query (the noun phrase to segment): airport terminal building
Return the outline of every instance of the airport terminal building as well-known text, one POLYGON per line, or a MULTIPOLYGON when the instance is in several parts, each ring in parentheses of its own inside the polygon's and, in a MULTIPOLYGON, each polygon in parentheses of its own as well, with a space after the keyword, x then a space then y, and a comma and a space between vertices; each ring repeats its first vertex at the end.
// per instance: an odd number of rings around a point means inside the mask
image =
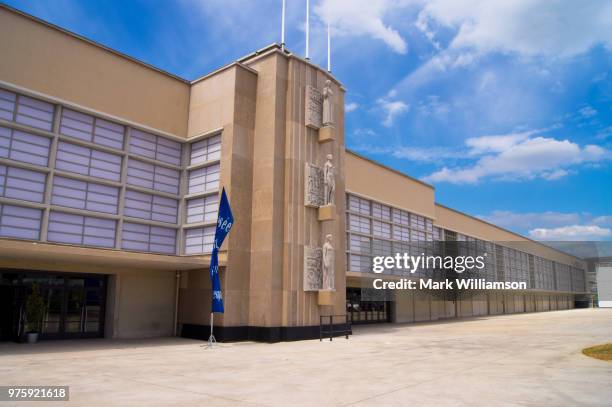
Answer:
POLYGON ((207 339, 211 297, 209 268, 220 190, 225 187, 236 222, 220 251, 220 273, 226 313, 214 316, 217 340, 288 340, 318 337, 320 315, 347 314, 352 323, 377 323, 425 321, 459 317, 574 308, 575 297, 586 294, 584 261, 435 202, 434 187, 347 150, 344 143, 344 88, 330 73, 273 44, 191 82, 0 4, 0 296, 0 340, 13 340, 23 332, 23 306, 33 284, 37 282, 46 303, 41 338, 128 338, 178 335, 207 339), (526 282, 528 290, 467 292, 441 295, 424 290, 392 292, 384 301, 368 301, 360 294, 375 277, 392 281, 404 276, 395 269, 379 275, 372 274, 372 257, 406 251, 439 241, 469 243, 487 252, 497 280, 526 282))

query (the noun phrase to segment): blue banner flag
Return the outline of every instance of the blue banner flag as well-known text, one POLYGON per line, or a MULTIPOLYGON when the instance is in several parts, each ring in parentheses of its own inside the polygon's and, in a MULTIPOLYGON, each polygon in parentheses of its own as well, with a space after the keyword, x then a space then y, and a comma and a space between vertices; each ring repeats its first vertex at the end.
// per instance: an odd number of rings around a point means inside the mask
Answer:
POLYGON ((234 222, 232 211, 224 189, 223 189, 219 206, 217 223, 210 266, 210 274, 212 289, 212 312, 223 313, 224 311, 224 306, 219 275, 218 258, 218 251, 231 228, 234 222))

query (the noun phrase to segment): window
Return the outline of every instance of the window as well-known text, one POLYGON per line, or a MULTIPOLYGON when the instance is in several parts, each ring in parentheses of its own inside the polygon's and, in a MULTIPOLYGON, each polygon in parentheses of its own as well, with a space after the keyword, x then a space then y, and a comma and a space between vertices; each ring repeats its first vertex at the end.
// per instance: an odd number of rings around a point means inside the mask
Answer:
POLYGON ((65 171, 104 179, 114 181, 120 180, 122 157, 120 156, 61 141, 59 141, 57 149, 56 168, 65 171))
POLYGON ((24 169, 0 165, 0 196, 27 201, 42 203, 44 198, 46 174, 24 169))
POLYGON ((187 229, 186 231, 185 254, 211 254, 212 252, 216 227, 214 226, 208 226, 210 227, 187 229))
POLYGON ((28 208, 4 204, 0 204, 0 236, 5 237, 35 240, 40 240, 40 234, 42 214, 42 210, 38 209, 28 208))
POLYGON ((370 219, 368 218, 352 214, 348 214, 348 222, 350 231, 358 232, 366 234, 370 234, 370 219))
POLYGON ((187 201, 187 223, 208 222, 215 222, 217 217, 218 199, 217 195, 211 195, 201 198, 191 199, 187 201))
POLYGON ((13 160, 41 166, 47 166, 51 141, 49 138, 3 127, 0 126, 0 157, 7 158, 13 160))
POLYGON ((197 169, 189 172, 188 187, 188 194, 194 194, 214 191, 218 191, 219 187, 219 177, 220 165, 218 164, 213 165, 197 169))
POLYGON ((167 228, 134 223, 124 222, 122 232, 122 249, 168 254, 175 254, 176 250, 176 230, 172 228, 167 228))
POLYGON ((387 206, 377 203, 372 203, 372 217, 380 219, 390 221, 391 219, 391 208, 387 206))
POLYGON ((404 226, 409 226, 410 224, 409 213, 406 212, 398 209, 393 208, 393 222, 404 226))
POLYGON ((106 213, 116 214, 118 207, 118 198, 119 192, 118 188, 57 176, 53 180, 53 185, 51 203, 55 205, 106 213))
POLYGON ((365 215, 370 216, 370 203, 367 199, 363 199, 353 195, 349 195, 348 200, 348 207, 350 211, 359 213, 365 215))
POLYGON ((172 169, 132 159, 128 159, 127 184, 137 186, 168 193, 178 194, 179 190, 179 171, 172 169))
POLYGON ((389 256, 394 254, 392 249, 392 245, 391 241, 377 239, 373 239, 373 243, 372 248, 373 248, 372 253, 375 256, 389 256))
POLYGON ((216 135, 191 144, 190 165, 206 162, 211 160, 215 160, 220 159, 221 149, 221 135, 216 135))
POLYGON ((411 227, 414 229, 421 230, 425 230, 425 218, 421 216, 413 214, 411 214, 411 227))
POLYGON ((125 194, 125 198, 124 215, 137 218, 172 223, 177 223, 178 201, 174 199, 128 190, 125 194))
POLYGON ((369 256, 365 256, 352 254, 349 254, 349 271, 360 272, 371 272, 372 268, 371 259, 369 256))
POLYGON ((61 134, 113 148, 119 149, 123 149, 124 133, 124 126, 68 109, 63 109, 60 124, 60 132, 61 134))
POLYGON ((131 129, 129 152, 138 155, 152 159, 158 160, 173 165, 179 166, 181 162, 181 143, 161 137, 135 129, 131 129))
POLYGON ((349 251, 354 253, 365 254, 371 254, 371 247, 370 249, 371 242, 371 238, 363 236, 351 234, 349 238, 349 251))
POLYGON ((391 225, 387 223, 375 220, 373 220, 372 223, 373 235, 379 237, 387 238, 391 238, 391 225))
POLYGON ((16 111, 14 120, 18 123, 45 130, 50 131, 52 130, 53 123, 54 107, 52 104, 18 94, 17 101, 16 111))
POLYGON ((16 101, 16 94, 0 89, 0 118, 9 121, 13 121, 15 107, 16 101))
POLYGON ((90 246, 105 247, 109 248, 115 246, 115 234, 116 224, 115 220, 98 218, 51 211, 49 217, 48 235, 47 239, 52 242, 75 244, 90 246))
POLYGON ((408 242, 410 241, 410 232, 408 228, 406 227, 393 225, 393 239, 408 242))

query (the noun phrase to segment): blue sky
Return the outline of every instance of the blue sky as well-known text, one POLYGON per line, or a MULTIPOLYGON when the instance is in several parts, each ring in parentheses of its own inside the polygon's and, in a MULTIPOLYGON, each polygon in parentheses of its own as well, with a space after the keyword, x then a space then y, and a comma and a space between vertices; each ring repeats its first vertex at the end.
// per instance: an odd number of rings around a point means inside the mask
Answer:
MULTIPOLYGON (((346 145, 353 150, 435 185, 437 201, 540 240, 612 240, 612 3, 608 1, 574 2, 570 1, 398 0, 311 0, 311 60, 325 67, 325 22, 330 21, 333 34, 332 72, 346 87, 346 145)), ((15 7, 187 79, 194 79, 252 51, 280 40, 280 0, 79 1, 67 0, 41 1, 7 1, 15 7)), ((305 0, 287 0, 287 47, 295 53, 304 55, 305 0)))

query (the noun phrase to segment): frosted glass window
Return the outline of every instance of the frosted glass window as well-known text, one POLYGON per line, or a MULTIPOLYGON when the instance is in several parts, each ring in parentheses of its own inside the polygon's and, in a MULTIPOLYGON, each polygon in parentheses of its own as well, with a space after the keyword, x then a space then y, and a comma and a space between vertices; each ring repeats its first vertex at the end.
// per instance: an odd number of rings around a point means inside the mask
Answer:
POLYGON ((387 238, 391 238, 391 228, 390 224, 383 222, 375 220, 373 220, 372 223, 373 235, 379 237, 387 238))
POLYGON ((51 139, 46 137, 36 135, 0 126, 0 157, 7 158, 17 161, 43 166, 48 166, 49 151, 51 143, 51 139))
POLYGON ((349 240, 349 251, 354 253, 365 254, 371 254, 371 239, 365 236, 355 235, 351 234, 349 240))
POLYGON ((170 164, 179 166, 181 161, 181 143, 135 129, 132 129, 131 132, 129 149, 130 153, 157 160, 170 164))
POLYGON ((112 154, 65 142, 59 141, 56 160, 56 169, 65 171, 115 181, 120 181, 122 156, 112 154))
POLYGON ((128 159, 128 163, 127 184, 142 187, 150 189, 174 194, 178 194, 179 188, 179 171, 148 163, 132 159, 128 159))
POLYGON ((63 108, 60 126, 60 133, 64 135, 114 148, 123 149, 124 130, 124 126, 101 119, 82 113, 63 108))
POLYGON ((373 217, 385 220, 391 220, 391 208, 387 206, 377 203, 373 203, 372 206, 372 215, 373 217))
POLYGON ((47 240, 51 242, 65 243, 81 245, 112 248, 115 244, 115 237, 116 221, 111 219, 104 219, 98 218, 51 211, 49 216, 49 220, 47 240))
POLYGON ((166 228, 134 223, 124 222, 122 233, 122 248, 128 250, 169 254, 175 254, 176 250, 176 230, 171 228, 166 228))
POLYGON ((365 256, 350 254, 349 257, 349 271, 362 272, 371 272, 372 266, 372 262, 369 256, 365 256))
POLYGON ((421 216, 413 214, 411 214, 411 227, 420 230, 425 230, 425 218, 421 216))
POLYGON ((213 246, 216 227, 211 225, 210 227, 187 229, 185 233, 185 254, 211 254, 213 246))
POLYGON ((0 196, 27 201, 42 203, 44 199, 45 186, 46 178, 46 174, 24 169, 12 167, 8 167, 0 165, 0 196))
POLYGON ((17 99, 17 107, 15 119, 16 122, 33 127, 49 131, 52 130, 54 110, 54 105, 49 103, 21 95, 19 95, 17 99))
POLYGON ((406 212, 398 209, 393 208, 393 222, 401 225, 408 226, 409 226, 410 222, 409 213, 406 212))
POLYGON ((373 239, 372 250, 372 254, 375 256, 388 256, 393 255, 392 245, 391 241, 377 239, 373 239))
POLYGON ((349 210, 355 212, 366 215, 370 216, 370 202, 367 200, 357 197, 358 196, 349 195, 348 202, 349 200, 349 210))
POLYGON ((211 195, 201 198, 191 199, 187 201, 187 223, 206 222, 216 222, 218 207, 218 195, 211 195))
POLYGON ((177 223, 178 204, 178 200, 127 190, 125 196, 124 216, 126 216, 169 223, 177 223))
POLYGON ((349 230, 366 234, 370 234, 370 222, 369 218, 364 217, 352 214, 349 214, 348 217, 349 230))
POLYGON ((219 188, 219 177, 220 165, 218 164, 213 165, 197 169, 189 172, 188 187, 188 194, 203 193, 213 191, 217 191, 219 188))
POLYGON ((28 208, 4 204, 0 206, 0 236, 14 238, 36 240, 40 240, 40 234, 42 214, 42 210, 38 209, 28 208))
POLYGON ((53 180, 53 185, 51 203, 55 205, 106 213, 116 214, 118 209, 118 200, 119 192, 118 188, 104 185, 56 176, 53 180))
POLYGON ((0 118, 9 121, 13 121, 15 107, 16 101, 16 94, 7 91, 0 88, 0 118))
POLYGON ((216 136, 210 137, 194 143, 191 145, 190 164, 196 164, 209 161, 214 160, 220 159, 221 149, 221 134, 216 136))
POLYGON ((393 228, 393 239, 407 242, 410 241, 410 233, 408 228, 400 226, 394 225, 393 228))

